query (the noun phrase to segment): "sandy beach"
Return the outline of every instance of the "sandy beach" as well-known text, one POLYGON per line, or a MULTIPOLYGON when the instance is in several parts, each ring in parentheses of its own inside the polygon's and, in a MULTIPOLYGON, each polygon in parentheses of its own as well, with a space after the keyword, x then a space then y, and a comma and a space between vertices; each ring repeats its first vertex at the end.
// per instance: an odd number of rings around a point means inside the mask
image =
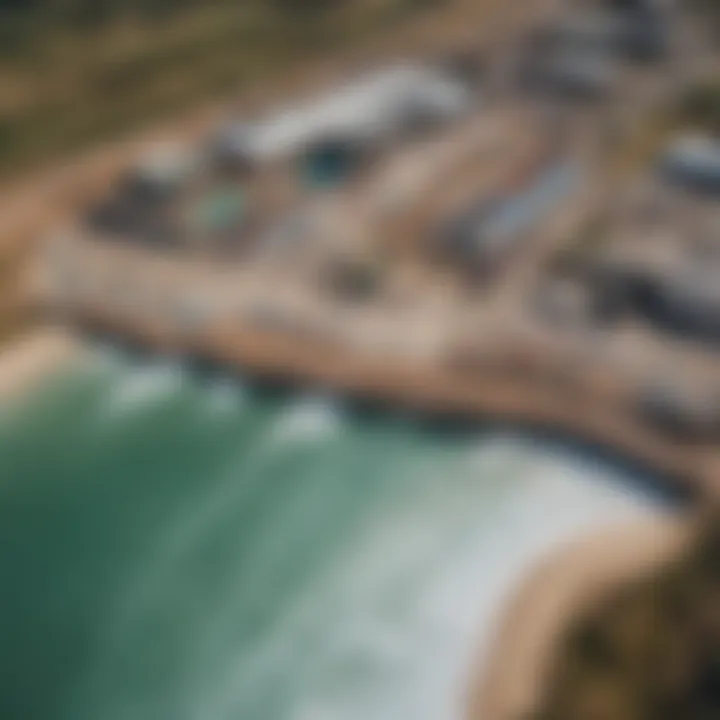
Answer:
POLYGON ((0 351, 0 398, 6 401, 26 391, 43 378, 68 366, 81 352, 81 344, 71 333, 61 329, 44 327, 30 331, 16 341, 3 347, 0 351))
POLYGON ((623 583, 650 573, 678 553, 687 539, 690 526, 688 518, 673 516, 652 518, 627 525, 610 527, 563 548, 535 569, 521 586, 506 611, 499 626, 490 658, 476 684, 470 691, 469 720, 509 720, 527 716, 537 708, 548 680, 563 632, 573 618, 589 610, 623 583))

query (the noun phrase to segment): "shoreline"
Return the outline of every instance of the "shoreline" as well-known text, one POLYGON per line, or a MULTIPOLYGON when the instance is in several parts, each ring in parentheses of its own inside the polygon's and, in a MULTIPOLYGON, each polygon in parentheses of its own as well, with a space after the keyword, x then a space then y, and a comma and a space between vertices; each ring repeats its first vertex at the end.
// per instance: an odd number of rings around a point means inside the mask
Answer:
POLYGON ((502 614, 488 657, 469 691, 468 720, 512 720, 523 717, 532 717, 537 710, 553 670, 562 639, 574 620, 595 607, 619 587, 654 571, 668 562, 678 554, 686 541, 691 526, 687 517, 661 516, 609 527, 561 547, 530 570, 513 593, 502 614))
MULTIPOLYGON (((211 357, 194 348, 154 342, 148 336, 136 337, 120 328, 100 328, 93 323, 80 323, 77 327, 52 324, 41 325, 0 348, 0 399, 13 399, 27 391, 47 377, 60 372, 88 351, 94 340, 108 340, 119 348, 139 357, 179 359, 198 373, 242 374, 255 388, 290 394, 315 390, 333 395, 358 415, 399 414, 413 419, 421 431, 452 433, 478 429, 508 431, 544 445, 556 446, 609 466, 632 479, 633 487, 656 494, 676 508, 691 505, 710 490, 707 478, 695 468, 673 466, 671 452, 666 456, 643 451, 619 433, 607 432, 606 422, 595 423, 586 413, 582 418, 571 417, 556 397, 551 404, 540 388, 512 382, 510 387, 491 373, 483 384, 475 377, 469 386, 461 381, 456 388, 446 377, 410 372, 400 378, 387 367, 385 372, 361 362, 338 368, 339 372, 323 373, 323 366, 310 362, 285 364, 293 355, 277 351, 290 349, 279 346, 263 347, 266 336, 251 333, 239 348, 217 347, 220 352, 211 357)), ((603 420, 615 420, 599 410, 603 420)))
POLYGON ((0 399, 5 402, 15 400, 47 377, 59 373, 81 355, 82 349, 81 343, 68 331, 55 327, 40 327, 31 330, 7 344, 0 351, 0 399))
MULTIPOLYGON (((75 329, 78 344, 110 344, 131 359, 180 361, 197 377, 240 377, 256 392, 274 397, 291 398, 313 392, 338 400, 355 418, 398 417, 407 419, 421 433, 452 435, 482 432, 502 432, 603 465, 625 479, 628 488, 657 497, 667 506, 682 508, 693 504, 706 490, 691 471, 686 474, 655 462, 652 457, 633 452, 632 447, 587 431, 581 422, 573 426, 545 417, 536 407, 532 387, 527 402, 520 401, 509 407, 504 403, 495 403, 492 388, 488 391, 487 402, 469 410, 462 402, 445 408, 442 402, 422 397, 415 403, 402 384, 377 388, 373 385, 361 386, 329 382, 322 374, 294 373, 291 368, 277 369, 272 363, 234 362, 215 358, 170 344, 155 343, 121 331, 115 332, 97 325, 80 323, 75 329)), ((368 382, 378 377, 367 371, 368 382)), ((487 380, 493 385, 492 373, 487 380)), ((262 338, 257 338, 259 348, 262 338)))
MULTIPOLYGON (((470 667, 467 709, 468 720, 511 720, 525 716, 538 705, 552 669, 560 641, 573 618, 590 609, 621 584, 651 571, 675 555, 687 533, 688 523, 681 502, 679 515, 673 511, 679 506, 673 502, 668 514, 620 525, 612 525, 559 547, 527 569, 501 608, 498 626, 479 670, 473 675, 470 667)), ((0 351, 0 399, 14 400, 48 377, 60 372, 83 355, 85 338, 61 327, 43 326, 27 334, 0 351)), ((574 450, 584 450, 582 434, 567 434, 565 441, 544 433, 541 429, 527 434, 542 443, 557 442, 574 450)), ((501 417, 494 420, 490 417, 481 427, 514 427, 526 432, 522 422, 510 423, 501 417)), ((651 469, 648 482, 660 489, 678 487, 651 469)), ((613 463, 613 451, 599 445, 600 459, 613 463)), ((427 415, 430 430, 436 427, 433 415, 427 415)), ((402 409, 392 403, 386 403, 385 410, 402 409)), ((623 462, 622 452, 617 449, 616 458, 623 462)))
POLYGON ((350 414, 358 417, 395 416, 407 418, 421 433, 460 435, 469 432, 509 433, 519 438, 583 458, 594 464, 604 465, 623 478, 630 489, 644 493, 649 492, 671 508, 683 508, 694 505, 706 488, 695 484, 696 476, 680 474, 653 462, 652 458, 633 453, 631 448, 585 431, 582 425, 571 427, 564 423, 555 424, 534 411, 533 397, 524 405, 494 405, 492 391, 488 397, 488 403, 477 411, 468 412, 466 408, 444 408, 433 402, 416 404, 408 401, 401 384, 397 389, 399 394, 374 392, 372 387, 366 392, 352 387, 315 381, 306 375, 272 372, 253 364, 217 362, 200 354, 134 341, 128 334, 97 331, 97 328, 45 324, 26 333, 0 348, 0 401, 15 399, 92 351, 93 345, 109 343, 130 359, 180 361, 197 377, 217 375, 243 378, 255 391, 281 397, 293 397, 306 392, 317 391, 331 396, 345 406, 350 414))
POLYGON ((430 367, 349 354, 336 346, 318 345, 294 337, 238 326, 229 334, 221 331, 201 337, 180 336, 159 325, 143 324, 82 309, 72 318, 79 333, 117 340, 123 346, 151 354, 167 355, 201 363, 207 368, 239 372, 261 386, 328 392, 357 407, 408 414, 438 425, 487 425, 516 428, 542 438, 567 439, 576 447, 592 448, 621 461, 620 465, 645 472, 689 499, 717 492, 718 457, 712 452, 687 444, 670 442, 646 426, 621 403, 615 403, 598 392, 585 392, 581 384, 560 393, 545 373, 534 373, 532 365, 521 375, 488 367, 481 373, 465 373, 443 366, 430 367))
MULTIPOLYGON (((653 494, 669 507, 683 508, 695 505, 709 490, 706 478, 692 471, 680 472, 671 465, 665 466, 650 454, 634 452, 632 446, 593 432, 581 422, 573 425, 543 413, 531 388, 527 401, 521 402, 522 386, 511 397, 518 402, 507 403, 502 386, 498 397, 491 388, 485 400, 469 408, 462 402, 445 406, 431 393, 414 403, 401 382, 392 389, 392 376, 381 387, 329 382, 321 375, 277 371, 276 367, 247 363, 229 362, 172 347, 145 342, 121 332, 104 332, 98 328, 82 324, 78 327, 45 324, 22 335, 0 349, 0 399, 8 400, 16 398, 89 353, 96 342, 109 342, 131 358, 179 360, 198 376, 219 374, 231 377, 239 375, 257 391, 283 396, 315 391, 330 395, 345 405, 350 413, 361 418, 375 415, 407 417, 422 432, 452 434, 481 431, 510 433, 526 440, 576 455, 606 466, 627 479, 632 489, 653 494)), ((491 386, 496 379, 491 376, 487 379, 491 386)), ((370 383, 374 377, 372 373, 366 377, 370 383)))

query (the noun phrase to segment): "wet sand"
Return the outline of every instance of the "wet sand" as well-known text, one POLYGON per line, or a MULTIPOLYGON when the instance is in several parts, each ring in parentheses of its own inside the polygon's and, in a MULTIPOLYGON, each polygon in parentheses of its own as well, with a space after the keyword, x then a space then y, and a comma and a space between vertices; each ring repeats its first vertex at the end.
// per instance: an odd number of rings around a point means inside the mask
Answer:
POLYGON ((69 332, 55 328, 40 328, 31 331, 16 341, 5 346, 0 352, 0 398, 7 400, 27 390, 43 378, 62 369, 78 357, 82 350, 80 342, 69 332))

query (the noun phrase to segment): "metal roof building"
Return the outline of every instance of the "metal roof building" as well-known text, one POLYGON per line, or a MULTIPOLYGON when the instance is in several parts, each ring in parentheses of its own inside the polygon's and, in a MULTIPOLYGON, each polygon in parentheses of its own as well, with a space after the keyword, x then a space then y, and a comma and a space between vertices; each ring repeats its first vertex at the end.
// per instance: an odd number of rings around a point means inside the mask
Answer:
POLYGON ((458 217, 453 217, 441 231, 441 243, 448 249, 472 261, 483 263, 494 262, 512 250, 524 234, 531 233, 563 199, 581 184, 585 178, 581 164, 562 158, 539 169, 519 188, 510 190, 500 197, 483 200, 458 217))
POLYGON ((657 321, 684 335, 709 342, 716 342, 720 340, 720 286, 717 281, 716 267, 695 269, 667 279, 659 286, 655 303, 655 313, 657 321))
POLYGON ((720 141, 711 137, 702 135, 683 136, 670 146, 661 160, 661 171, 671 181, 690 187, 715 192, 720 192, 720 141))
POLYGON ((470 102, 470 90, 460 81, 436 68, 408 63, 366 76, 355 82, 347 84, 331 92, 274 114, 253 124, 240 124, 226 129, 224 133, 229 143, 255 162, 271 161, 300 152, 312 144, 330 138, 342 138, 353 141, 363 140, 372 141, 389 137, 400 132, 416 120, 444 120, 452 118, 467 108, 470 102))

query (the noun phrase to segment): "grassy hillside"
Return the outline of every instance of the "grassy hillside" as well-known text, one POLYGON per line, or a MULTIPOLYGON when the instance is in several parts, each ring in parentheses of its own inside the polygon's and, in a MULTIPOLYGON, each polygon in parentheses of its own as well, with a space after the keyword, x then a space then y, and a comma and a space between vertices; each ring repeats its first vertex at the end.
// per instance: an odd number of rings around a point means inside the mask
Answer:
POLYGON ((305 56, 346 44, 349 40, 403 18, 428 4, 428 0, 377 0, 358 2, 351 0, 0 0, 0 175, 95 138, 106 136, 152 117, 165 116, 202 99, 219 96, 247 81, 257 80, 305 56))
POLYGON ((596 611, 576 624, 568 633, 546 704, 535 720, 707 720, 720 717, 720 522, 716 518, 700 532, 692 550, 678 562, 654 577, 625 588, 596 611))

